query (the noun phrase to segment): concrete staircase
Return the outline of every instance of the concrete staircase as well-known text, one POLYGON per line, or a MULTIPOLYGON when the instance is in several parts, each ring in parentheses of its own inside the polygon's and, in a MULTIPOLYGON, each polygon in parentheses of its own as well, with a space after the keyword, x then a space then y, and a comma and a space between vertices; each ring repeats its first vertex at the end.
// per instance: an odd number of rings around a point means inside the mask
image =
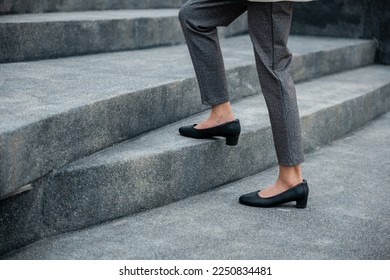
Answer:
MULTIPOLYGON (((276 166, 256 174, 231 183, 210 191, 134 215, 128 216, 81 230, 46 238, 1 257, 6 260, 131 260, 166 260, 207 260, 214 265, 216 260, 286 260, 388 260, 390 255, 390 211, 388 202, 390 177, 390 113, 386 113, 362 128, 307 155, 303 164, 304 176, 309 180, 310 196, 307 208, 297 210, 294 201, 275 208, 265 209, 244 206, 238 203, 238 197, 272 183, 278 171, 276 166)), ((379 273, 375 279, 382 279, 386 270, 385 266, 379 273)), ((3 266, 2 272, 7 271, 6 263, 0 262, 3 266)), ((347 273, 354 271, 352 266, 347 273)))
MULTIPOLYGON (((97 10, 109 8, 101 0, 97 6, 81 8, 71 1, 64 1, 70 4, 63 8, 56 6, 61 13, 0 16, 0 23, 0 122, 0 255, 43 238, 84 228, 117 218, 164 205, 257 173, 276 164, 270 127, 255 68, 252 46, 247 35, 232 36, 246 32, 245 15, 229 27, 221 30, 222 42, 230 91, 235 112, 242 122, 242 135, 238 147, 227 147, 222 139, 196 140, 180 137, 177 130, 180 125, 195 123, 207 115, 206 108, 200 104, 197 84, 188 53, 185 45, 163 46, 184 43, 177 19, 177 9, 156 9, 73 12, 82 9, 97 10)), ((376 48, 374 41, 323 37, 291 36, 289 44, 294 56, 293 75, 296 82, 305 143, 305 151, 309 152, 349 133, 390 109, 390 67, 373 64, 376 48)), ((143 8, 158 8, 157 1, 143 1, 143 8)), ((170 7, 177 7, 182 1, 166 1, 163 8, 170 7)), ((115 8, 140 8, 135 6, 115 6, 115 8)), ((44 8, 37 11, 53 11, 44 8)), ((14 8, 14 12, 24 11, 14 8)))

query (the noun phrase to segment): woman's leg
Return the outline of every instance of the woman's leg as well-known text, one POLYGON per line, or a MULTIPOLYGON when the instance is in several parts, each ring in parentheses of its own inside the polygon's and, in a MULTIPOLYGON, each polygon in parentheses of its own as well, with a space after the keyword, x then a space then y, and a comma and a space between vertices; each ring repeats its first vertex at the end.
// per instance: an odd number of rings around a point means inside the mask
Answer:
POLYGON ((207 128, 231 121, 235 119, 230 105, 223 59, 220 47, 216 26, 227 26, 239 16, 247 10, 247 0, 190 0, 184 4, 179 13, 179 17, 198 81, 201 97, 202 104, 213 106, 210 115, 208 119, 198 124, 196 128, 201 129, 207 128))
POLYGON ((292 57, 291 53, 287 47, 287 42, 290 29, 292 13, 292 2, 260 3, 248 2, 248 22, 250 35, 253 43, 255 54, 258 73, 264 97, 267 105, 274 138, 275 147, 279 164, 279 176, 275 184, 266 188, 260 192, 260 197, 269 197, 280 193, 302 182, 302 176, 300 164, 304 161, 304 155, 301 134, 301 129, 294 83, 290 73, 290 68, 292 57))

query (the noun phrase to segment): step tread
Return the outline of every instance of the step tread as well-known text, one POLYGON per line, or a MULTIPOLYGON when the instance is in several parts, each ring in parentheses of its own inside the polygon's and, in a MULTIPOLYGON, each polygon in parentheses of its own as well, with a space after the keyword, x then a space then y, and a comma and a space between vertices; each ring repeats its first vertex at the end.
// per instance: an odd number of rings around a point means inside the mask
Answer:
MULTIPOLYGON (((186 46, 174 46, 151 49, 92 55, 40 61, 19 63, 0 64, 0 82, 1 88, 0 113, 3 117, 0 126, 0 133, 11 131, 54 115, 124 94, 192 78, 194 74, 186 46)), ((306 54, 329 51, 354 45, 365 44, 371 44, 371 41, 363 40, 314 37, 303 36, 290 36, 289 46, 297 59, 306 54)), ((227 69, 254 64, 252 46, 248 36, 238 36, 238 37, 221 40, 227 69)))
POLYGON ((86 11, 64 12, 51 13, 29 14, 8 15, 4 15, 0 17, 0 24, 25 23, 30 23, 55 22, 78 21, 86 21, 109 20, 144 18, 177 17, 178 13, 178 9, 139 9, 137 10, 116 10, 94 11, 86 11))
MULTIPOLYGON (((380 88, 390 85, 390 66, 374 65, 353 70, 318 78, 314 80, 297 84, 296 87, 301 117, 305 117, 313 113, 343 102, 357 98, 380 88)), ((68 172, 85 168, 94 168, 99 166, 114 165, 152 156, 157 154, 170 153, 195 146, 209 144, 214 140, 203 140, 180 137, 178 133, 178 128, 183 125, 194 124, 207 117, 208 112, 203 112, 162 128, 153 131, 136 138, 117 145, 95 154, 72 163, 59 172, 65 171, 68 172)), ((239 118, 242 126, 242 130, 241 135, 259 131, 270 126, 266 106, 262 95, 257 95, 234 102, 233 107, 236 114, 239 118)), ((225 142, 221 138, 219 142, 225 142)))

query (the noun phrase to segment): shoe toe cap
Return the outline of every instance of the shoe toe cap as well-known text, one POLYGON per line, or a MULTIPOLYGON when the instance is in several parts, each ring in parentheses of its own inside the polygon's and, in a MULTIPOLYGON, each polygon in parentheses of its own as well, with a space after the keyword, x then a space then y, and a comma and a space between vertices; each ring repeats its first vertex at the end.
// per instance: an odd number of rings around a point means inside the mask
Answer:
POLYGON ((255 205, 258 200, 259 200, 258 191, 257 191, 243 195, 239 198, 239 202, 242 204, 247 205, 255 205))
POLYGON ((182 135, 188 135, 192 129, 192 126, 183 126, 179 128, 179 133, 182 135))

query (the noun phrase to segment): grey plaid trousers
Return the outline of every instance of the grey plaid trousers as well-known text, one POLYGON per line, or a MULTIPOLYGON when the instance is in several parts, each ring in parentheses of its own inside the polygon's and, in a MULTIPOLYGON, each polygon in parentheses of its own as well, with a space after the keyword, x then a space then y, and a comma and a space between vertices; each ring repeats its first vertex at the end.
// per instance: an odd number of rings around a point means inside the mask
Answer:
POLYGON ((297 165, 303 162, 304 156, 299 115, 294 84, 290 71, 292 55, 286 46, 291 25, 292 7, 292 2, 249 2, 245 0, 188 0, 179 11, 179 17, 183 30, 196 74, 200 90, 202 103, 209 105, 216 105, 229 101, 225 71, 222 55, 220 48, 216 27, 228 25, 247 10, 248 14, 248 23, 249 33, 254 47, 257 70, 262 90, 268 109, 278 161, 280 165, 289 166, 297 165))

